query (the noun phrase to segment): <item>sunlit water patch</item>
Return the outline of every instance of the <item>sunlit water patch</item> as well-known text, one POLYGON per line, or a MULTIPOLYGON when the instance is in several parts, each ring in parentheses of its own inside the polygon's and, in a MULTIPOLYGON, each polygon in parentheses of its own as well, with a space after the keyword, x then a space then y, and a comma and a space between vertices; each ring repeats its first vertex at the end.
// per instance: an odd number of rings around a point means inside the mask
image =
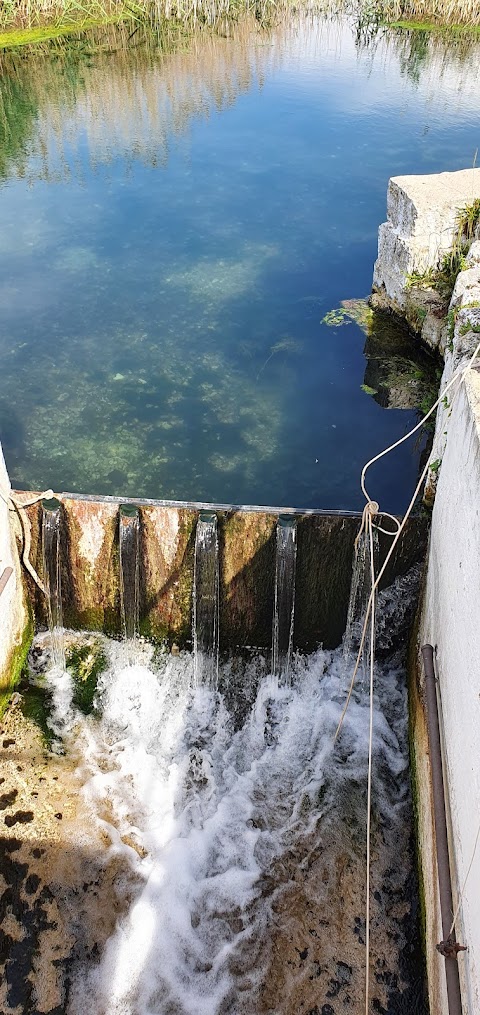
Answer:
MULTIPOLYGON (((247 664, 235 659, 220 669, 220 692, 194 686, 192 656, 152 656, 152 649, 138 642, 136 664, 128 666, 129 646, 107 645, 110 663, 99 682, 95 712, 88 719, 72 704, 72 680, 52 667, 45 677, 53 695, 51 723, 56 737, 56 749, 76 757, 81 790, 104 841, 103 866, 118 863, 117 895, 129 900, 102 953, 86 962, 78 956, 70 971, 72 985, 66 1010, 71 1015, 84 1015, 86 996, 92 1015, 249 1015, 316 1011, 360 1010, 364 979, 366 773, 368 740, 368 701, 361 682, 353 697, 339 742, 332 743, 350 672, 342 650, 295 660, 291 687, 279 687, 260 656, 247 664)), ((404 669, 393 662, 378 669, 375 704, 372 895, 372 995, 377 1011, 423 1013, 422 988, 415 959, 417 933, 412 868, 404 669)))
MULTIPOLYGON (((365 378, 364 333, 352 319, 330 328, 324 321, 330 310, 370 292, 378 224, 384 219, 387 181, 390 175, 460 169, 473 164, 478 143, 478 42, 383 33, 365 46, 350 20, 297 16, 266 29, 237 27, 232 38, 201 36, 178 52, 160 51, 138 26, 129 43, 130 26, 104 29, 86 39, 56 44, 50 53, 2 55, 0 187, 1 436, 13 481, 23 487, 228 502, 352 508, 362 505, 357 478, 363 462, 402 434, 417 417, 394 400, 386 411, 361 386, 365 378)), ((387 510, 404 510, 414 484, 420 448, 401 449, 377 471, 375 496, 387 510)))

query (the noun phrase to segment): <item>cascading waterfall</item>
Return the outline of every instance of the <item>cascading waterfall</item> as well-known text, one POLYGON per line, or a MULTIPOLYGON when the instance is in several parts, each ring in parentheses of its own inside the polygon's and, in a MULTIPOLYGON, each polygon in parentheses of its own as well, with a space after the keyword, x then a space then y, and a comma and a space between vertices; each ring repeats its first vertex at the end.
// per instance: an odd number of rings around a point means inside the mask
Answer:
POLYGON ((46 593, 48 625, 51 638, 52 657, 55 667, 65 671, 65 652, 62 603, 60 530, 61 526, 61 507, 57 500, 43 503, 42 520, 42 548, 44 581, 46 593))
MULTIPOLYGON (((372 588, 369 539, 367 532, 362 532, 355 546, 346 627, 343 642, 344 655, 346 660, 350 660, 358 651, 368 602, 372 588)), ((377 571, 379 544, 378 533, 374 527, 373 532, 374 562, 376 573, 377 571)), ((368 664, 369 648, 369 638, 365 642, 363 657, 366 665, 368 664)))
MULTIPOLYGON (((250 707, 238 715, 224 690, 230 660, 219 670, 219 573, 217 519, 213 513, 201 513, 196 532, 193 601, 193 654, 164 655, 134 636, 138 631, 138 514, 130 512, 119 523, 124 637, 135 641, 135 659, 126 665, 124 646, 104 639, 108 667, 99 678, 94 715, 85 718, 74 704, 73 683, 53 665, 46 677, 54 708, 50 723, 82 782, 82 793, 102 842, 102 870, 111 877, 116 924, 94 950, 97 904, 89 889, 66 901, 78 927, 87 927, 69 966, 70 984, 64 1015, 84 1015, 87 996, 91 1015, 286 1015, 299 1011, 333 1012, 332 997, 343 1008, 362 1011, 365 954, 364 947, 366 781, 369 738, 369 700, 361 681, 355 686, 338 741, 333 742, 352 668, 341 649, 292 658, 297 530, 291 518, 278 519, 272 675, 258 679, 264 658, 237 659, 235 677, 240 687, 255 687, 250 707)), ((378 971, 371 998, 375 1010, 423 1015, 417 968, 409 975, 398 959, 400 952, 417 953, 416 922, 408 915, 411 872, 406 685, 404 667, 392 658, 375 666, 373 799, 377 821, 373 841, 376 859, 372 872, 373 967, 378 971)), ((44 512, 45 575, 56 592, 52 614, 61 607, 58 516, 44 512)), ((366 547, 359 547, 352 585, 350 627, 360 622, 369 590, 359 574, 366 547)), ((96 886, 99 876, 96 850, 84 846, 94 865, 84 884, 96 886)))
POLYGON ((296 522, 288 517, 279 517, 276 529, 276 557, 274 613, 272 629, 272 672, 283 683, 288 685, 291 678, 291 668, 293 640, 295 597, 296 547, 296 522))
MULTIPOLYGON (((83 794, 102 837, 102 868, 111 865, 118 919, 97 959, 80 943, 76 963, 70 967, 71 987, 65 1015, 84 1015, 87 996, 90 1015, 262 1015, 269 1011, 281 1015, 332 1007, 329 999, 360 1012, 364 978, 362 914, 364 910, 365 786, 368 745, 368 697, 361 687, 355 689, 338 743, 332 742, 349 675, 341 649, 293 660, 292 687, 281 686, 273 675, 260 681, 254 707, 238 728, 221 695, 206 686, 191 686, 192 656, 149 658, 150 646, 140 644, 136 665, 122 666, 122 645, 110 644, 110 666, 99 682, 97 722, 85 718, 54 693, 55 727, 59 732, 66 716, 63 742, 66 753, 82 759, 83 794)), ((422 1012, 392 956, 412 941, 408 915, 409 843, 408 756, 405 675, 400 666, 389 664, 376 672, 374 797, 379 830, 375 845, 377 857, 373 873, 375 936, 372 959, 380 973, 372 994, 378 1009, 394 1014, 422 1012), (393 913, 401 898, 399 920, 393 913)), ((93 919, 88 895, 71 899, 76 925, 93 919)), ((54 692, 59 678, 53 669, 49 678, 54 692)), ((96 857, 92 885, 99 877, 96 857)))
POLYGON ((218 682, 219 633, 219 565, 217 519, 214 513, 204 512, 199 515, 196 532, 194 568, 193 601, 194 678, 196 686, 204 685, 212 689, 216 689, 218 682))
POLYGON ((138 509, 129 505, 122 505, 119 514, 119 545, 120 567, 120 593, 122 626, 124 639, 128 642, 132 642, 138 637, 139 627, 139 580, 140 558, 140 522, 138 509))

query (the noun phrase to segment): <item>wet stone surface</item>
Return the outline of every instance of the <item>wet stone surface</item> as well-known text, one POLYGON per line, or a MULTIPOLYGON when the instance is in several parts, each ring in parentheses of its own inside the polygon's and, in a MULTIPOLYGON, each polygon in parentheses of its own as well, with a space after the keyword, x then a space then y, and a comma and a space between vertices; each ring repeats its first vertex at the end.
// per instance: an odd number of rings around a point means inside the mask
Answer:
MULTIPOLYGON (((84 735, 99 720, 77 714, 75 730, 48 750, 40 730, 17 701, 0 722, 2 775, 0 785, 0 1012, 4 1015, 75 1015, 85 1011, 85 997, 91 987, 88 971, 101 968, 107 945, 145 886, 141 864, 153 856, 141 804, 132 798, 126 813, 105 795, 98 798, 95 815, 88 807, 81 790, 89 776, 84 735), (84 986, 79 999, 78 982, 84 986)), ((218 915, 237 942, 227 963, 232 986, 218 1009, 218 1015, 341 1015, 363 1011, 365 974, 365 783, 354 763, 349 777, 329 804, 324 786, 299 788, 295 821, 290 823, 289 812, 296 793, 283 777, 273 820, 268 788, 260 780, 252 790, 252 809, 241 838, 259 832, 266 844, 271 822, 283 824, 282 849, 266 860, 247 908, 226 907, 218 915)), ((381 1015, 426 1015, 417 926, 410 808, 404 763, 391 768, 382 760, 377 774, 383 785, 384 807, 373 812, 372 854, 370 984, 371 1012, 381 1015)), ((200 723, 191 753, 191 780, 199 796, 210 791, 212 777, 204 763, 212 730, 200 723)), ((88 1015, 144 1015, 152 1009, 135 998, 120 1009, 96 996, 94 986, 88 1015)), ((275 727, 271 744, 265 728, 264 764, 270 765, 281 730, 273 698, 266 712, 275 727)), ((192 1005, 171 996, 153 1009, 160 1015, 191 1015, 192 1005)), ((97 776, 114 773, 126 747, 116 756, 112 746, 97 756, 97 776)), ((354 740, 339 738, 336 765, 350 767, 354 740)), ((193 906, 190 912, 192 928, 208 935, 205 913, 193 906)), ((202 976, 212 968, 199 954, 195 976, 201 996, 202 976)), ((161 899, 156 911, 158 936, 164 935, 161 899)), ((39 671, 41 651, 32 656, 39 671)), ((327 708, 327 697, 313 700, 327 708)))
POLYGON ((3 1015, 64 1015, 68 1005, 69 967, 74 959, 96 955, 111 931, 121 906, 114 885, 117 872, 111 862, 102 862, 103 843, 87 820, 78 791, 75 761, 46 751, 38 728, 16 707, 6 713, 0 725, 1 745, 0 756, 2 775, 0 802, 0 1010, 3 1015))

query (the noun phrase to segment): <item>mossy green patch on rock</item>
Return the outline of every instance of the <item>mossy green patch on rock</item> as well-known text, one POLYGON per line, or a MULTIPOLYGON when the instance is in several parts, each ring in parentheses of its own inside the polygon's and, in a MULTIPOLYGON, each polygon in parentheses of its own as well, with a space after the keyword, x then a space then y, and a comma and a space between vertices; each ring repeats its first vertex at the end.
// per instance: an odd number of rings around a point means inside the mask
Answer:
POLYGON ((73 704, 86 715, 90 714, 93 710, 99 675, 107 668, 108 661, 103 647, 99 640, 92 639, 83 644, 70 646, 66 654, 66 664, 74 682, 73 704))
POLYGON ((21 685, 22 698, 21 707, 22 714, 27 718, 33 721, 40 731, 42 738, 43 745, 47 750, 51 750, 55 736, 48 722, 52 708, 52 696, 50 691, 42 686, 26 683, 21 685))
POLYGON ((7 658, 5 669, 7 676, 7 681, 0 691, 0 718, 3 713, 8 703, 13 690, 20 680, 21 676, 32 641, 34 632, 33 625, 33 618, 31 609, 27 606, 27 618, 24 630, 19 643, 13 646, 7 658))

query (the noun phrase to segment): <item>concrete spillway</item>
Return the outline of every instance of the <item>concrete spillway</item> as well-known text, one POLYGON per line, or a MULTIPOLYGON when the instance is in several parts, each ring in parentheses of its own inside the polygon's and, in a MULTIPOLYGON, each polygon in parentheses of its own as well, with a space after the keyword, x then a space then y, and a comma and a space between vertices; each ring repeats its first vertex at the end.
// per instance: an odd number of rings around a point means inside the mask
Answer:
MULTIPOLYGON (((285 509, 138 501, 138 623, 140 633, 158 640, 174 641, 181 646, 191 641, 196 532, 201 511, 208 507, 216 516, 218 545, 219 651, 251 646, 271 650, 275 599, 275 580, 277 553, 276 529, 279 517, 285 515, 285 509)), ((64 624, 69 628, 121 633, 120 527, 121 499, 62 495, 60 529, 64 624)), ((295 523, 296 545, 295 606, 292 647, 304 651, 313 651, 320 644, 332 649, 340 643, 346 624, 355 538, 360 526, 360 514, 289 510, 288 517, 295 523)), ((405 573, 422 557, 426 547, 427 521, 422 518, 411 519, 385 575, 384 586, 405 573)), ((41 504, 27 508, 31 527, 31 558, 41 571, 41 504)), ((27 574, 26 587, 38 621, 46 622, 44 598, 27 574)), ((391 540, 381 535, 379 554, 382 560, 391 540)))

